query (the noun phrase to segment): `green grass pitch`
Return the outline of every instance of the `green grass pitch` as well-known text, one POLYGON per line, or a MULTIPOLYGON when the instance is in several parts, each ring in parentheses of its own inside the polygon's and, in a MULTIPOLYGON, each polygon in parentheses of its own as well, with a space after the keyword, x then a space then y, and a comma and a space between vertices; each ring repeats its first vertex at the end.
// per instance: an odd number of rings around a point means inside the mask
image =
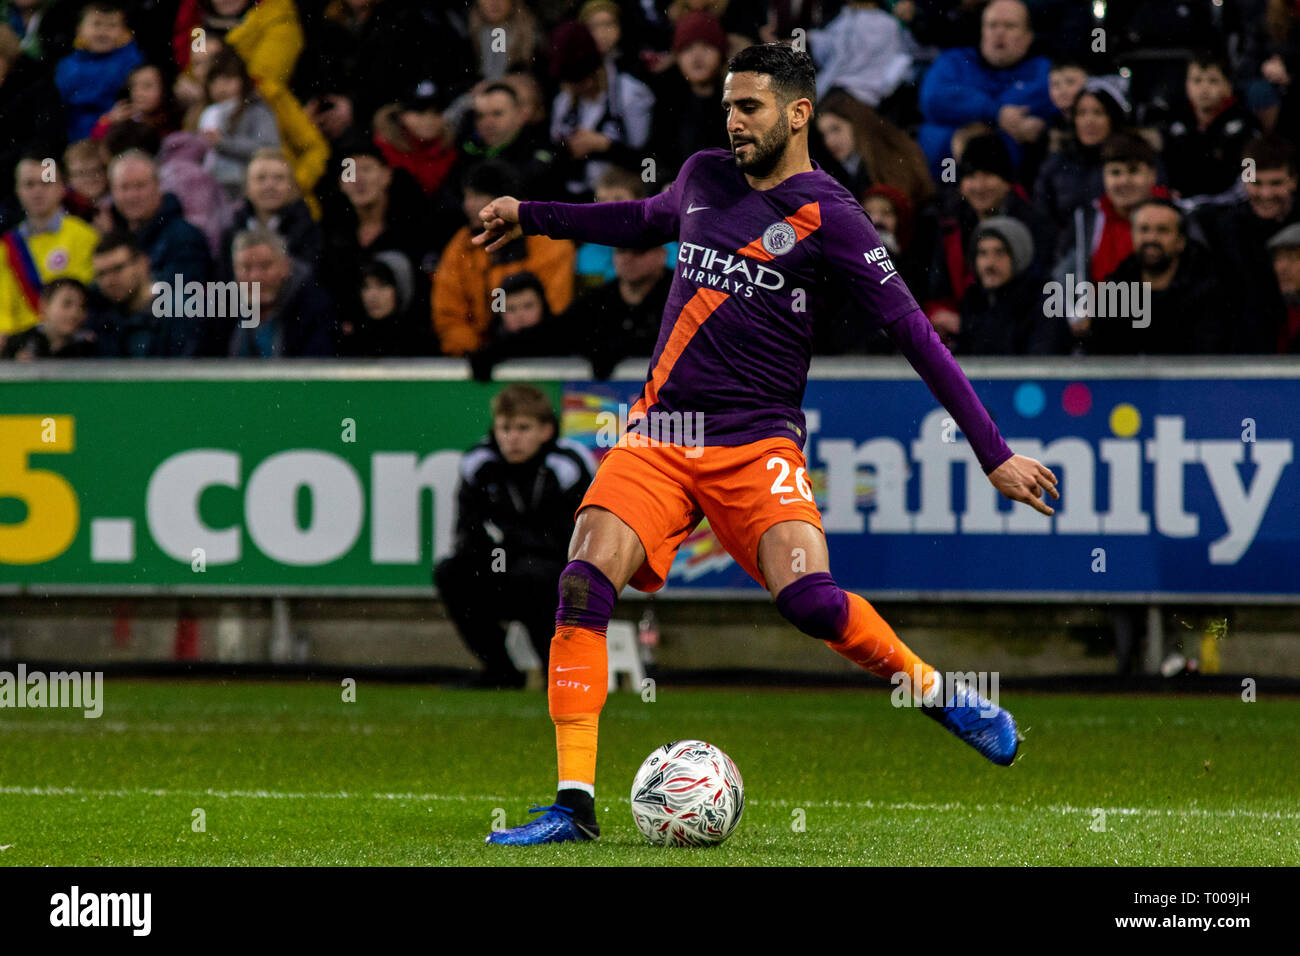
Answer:
POLYGON ((1071 696, 1002 691, 1001 702, 1015 713, 1026 739, 1014 767, 996 768, 915 711, 891 708, 887 692, 677 688, 661 682, 654 703, 628 693, 612 694, 602 716, 598 800, 603 835, 599 843, 522 849, 483 845, 495 819, 512 826, 529 819, 526 806, 554 795, 554 738, 542 693, 469 691, 375 683, 360 680, 352 704, 332 682, 106 681, 103 716, 95 720, 67 710, 0 710, 0 864, 9 865, 1046 865, 1300 865, 1300 809, 1295 798, 1300 767, 1300 700, 1194 696, 1071 696), (742 823, 726 845, 703 850, 659 849, 644 843, 629 814, 628 791, 639 761, 662 742, 689 737, 708 739, 732 755, 745 778, 747 802, 742 823))

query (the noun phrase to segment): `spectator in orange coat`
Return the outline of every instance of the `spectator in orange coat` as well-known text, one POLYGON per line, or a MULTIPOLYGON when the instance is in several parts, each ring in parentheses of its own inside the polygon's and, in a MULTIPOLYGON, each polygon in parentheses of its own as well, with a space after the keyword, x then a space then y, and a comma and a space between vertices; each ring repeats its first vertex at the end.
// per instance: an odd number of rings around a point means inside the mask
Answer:
POLYGON ((443 355, 461 356, 481 348, 491 322, 494 293, 506 276, 527 270, 540 278, 551 313, 559 313, 568 307, 573 296, 575 248, 571 242, 536 236, 520 237, 493 253, 471 243, 471 238, 483 229, 478 213, 496 197, 515 193, 518 184, 510 168, 496 161, 487 161, 471 168, 465 176, 463 211, 469 224, 458 231, 443 251, 434 279, 433 304, 433 324, 443 355))

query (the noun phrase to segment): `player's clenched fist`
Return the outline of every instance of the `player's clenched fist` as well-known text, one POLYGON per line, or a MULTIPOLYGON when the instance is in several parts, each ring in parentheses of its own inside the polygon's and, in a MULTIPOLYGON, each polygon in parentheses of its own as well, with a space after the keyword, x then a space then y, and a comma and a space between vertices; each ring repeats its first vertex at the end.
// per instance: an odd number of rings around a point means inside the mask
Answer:
POLYGON ((482 245, 488 242, 487 251, 493 251, 523 234, 519 222, 519 201, 513 197, 507 196, 496 198, 479 212, 485 231, 471 239, 474 244, 482 245))
POLYGON ((1042 500, 1041 490, 1046 489, 1054 498, 1059 499, 1056 476, 1037 460, 1019 455, 1013 455, 992 472, 988 477, 997 490, 1007 498, 1027 503, 1044 514, 1052 515, 1055 511, 1042 500))

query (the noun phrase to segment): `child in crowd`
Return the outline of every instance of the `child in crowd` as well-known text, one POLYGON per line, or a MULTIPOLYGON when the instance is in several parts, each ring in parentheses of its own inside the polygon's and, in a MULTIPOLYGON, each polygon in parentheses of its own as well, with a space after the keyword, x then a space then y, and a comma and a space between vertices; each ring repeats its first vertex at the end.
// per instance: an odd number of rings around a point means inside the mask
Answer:
POLYGON ((66 172, 66 190, 64 204, 68 211, 100 228, 96 220, 102 211, 106 213, 111 201, 109 194, 107 171, 108 157, 102 141, 87 139, 70 144, 64 152, 63 161, 66 172))
POLYGON ((561 322, 550 311, 542 284, 532 272, 522 271, 504 277, 500 287, 503 293, 502 311, 495 313, 484 345, 469 357, 472 373, 477 380, 489 381, 493 367, 504 361, 521 358, 558 357, 572 354, 573 346, 561 322))
POLYGON ((191 131, 197 130, 199 117, 209 104, 206 93, 208 73, 215 58, 225 47, 215 36, 208 35, 203 50, 193 52, 186 67, 176 78, 172 88, 174 98, 182 115, 182 128, 191 131))
POLYGON ((218 181, 231 205, 240 201, 248 163, 258 149, 280 147, 280 134, 274 114, 258 94, 241 58, 232 49, 225 49, 214 58, 207 75, 206 92, 210 104, 199 116, 198 130, 211 146, 204 160, 204 168, 218 181))
POLYGON ((1242 172, 1241 157, 1246 144, 1258 133, 1259 127, 1255 116, 1234 94, 1228 63, 1216 54, 1198 54, 1188 59, 1185 77, 1185 100, 1176 109, 1163 130, 1163 154, 1170 189, 1186 200, 1197 203, 1217 197, 1221 199, 1240 198, 1242 172))
POLYGON ((1089 77, 1088 71, 1076 56, 1063 54, 1054 58, 1048 75, 1050 100, 1059 112, 1048 126, 1048 152, 1053 153, 1060 149, 1069 137, 1073 120, 1072 108, 1089 77))
POLYGON ((91 0, 82 10, 76 38, 76 50, 58 62, 55 74, 55 81, 67 113, 67 136, 71 143, 89 137, 98 119, 113 107, 118 93, 132 70, 144 61, 128 26, 125 9, 114 0, 91 0))
POLYGON ((154 128, 161 139, 180 127, 179 112, 169 91, 161 70, 155 65, 146 63, 132 70, 117 102, 110 111, 104 114, 95 125, 90 134, 93 139, 102 139, 113 125, 130 120, 142 122, 154 128))
POLYGON ((414 297, 414 272, 405 256, 395 249, 378 253, 362 265, 360 296, 363 312, 356 322, 344 322, 343 354, 360 357, 413 356, 428 354, 432 344, 427 319, 417 319, 412 309, 414 297))
POLYGON ((36 326, 8 338, 0 352, 0 358, 26 360, 40 358, 88 358, 98 355, 93 333, 86 329, 88 290, 79 280, 68 277, 59 277, 45 284, 40 293, 40 321, 36 326))

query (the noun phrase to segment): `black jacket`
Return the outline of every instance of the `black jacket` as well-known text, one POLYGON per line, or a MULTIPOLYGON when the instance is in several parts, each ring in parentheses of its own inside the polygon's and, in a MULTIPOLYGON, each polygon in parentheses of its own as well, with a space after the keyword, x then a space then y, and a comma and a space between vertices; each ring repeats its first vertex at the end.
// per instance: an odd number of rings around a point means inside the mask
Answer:
POLYGON ((552 358, 566 357, 573 354, 573 347, 567 326, 560 320, 552 316, 548 316, 536 325, 514 332, 505 332, 499 322, 495 324, 486 343, 468 357, 474 378, 479 381, 489 381, 496 365, 513 359, 552 358))
POLYGON ((0 84, 0 193, 11 210, 10 217, 17 216, 10 222, 0 223, 0 227, 7 229, 21 221, 23 212, 12 199, 14 195, 14 172, 24 151, 42 149, 52 156, 61 155, 66 139, 64 110, 50 67, 21 54, 14 62, 0 84))
MULTIPOLYGON (((961 299, 953 294, 954 278, 949 267, 950 246, 960 240, 961 258, 967 273, 973 273, 973 252, 972 237, 981 220, 978 213, 964 198, 957 187, 953 186, 940 191, 935 200, 918 214, 915 232, 910 248, 919 256, 926 251, 930 253, 929 272, 925 285, 910 286, 918 301, 955 299, 954 306, 961 299)), ((1013 189, 1007 194, 997 214, 1016 218, 1029 229, 1034 243, 1032 270, 1045 275, 1050 269, 1056 244, 1056 229, 1049 220, 1013 189)))
POLYGON ((674 274, 666 268, 663 274, 639 305, 628 305, 620 294, 617 280, 606 283, 580 296, 562 316, 575 352, 591 362, 595 378, 607 379, 617 364, 627 358, 651 358, 661 330, 663 313, 674 274))
POLYGON ((1027 271, 1014 277, 999 289, 987 291, 977 282, 968 289, 960 305, 961 326, 952 351, 959 355, 1051 355, 1068 354, 1072 342, 1067 318, 1047 316, 1044 306, 1043 280, 1035 273, 1027 271))
POLYGON ((406 170, 394 169, 388 193, 384 230, 363 248, 357 237, 358 218, 350 202, 340 192, 323 201, 325 209, 322 225, 325 247, 316 275, 344 314, 356 314, 360 309, 360 268, 363 261, 378 252, 393 250, 401 252, 412 265, 415 280, 413 310, 429 314, 429 283, 422 280, 425 256, 431 252, 428 200, 419 186, 406 170))
POLYGON ((223 320, 228 336, 228 356, 238 358, 267 357, 278 358, 333 357, 338 354, 338 321, 333 301, 313 278, 305 265, 294 260, 290 276, 278 296, 279 300, 270 314, 260 314, 258 326, 245 328, 235 317, 223 320))
MULTIPOLYGON (((508 164, 517 175, 519 182, 519 198, 537 201, 559 200, 563 195, 564 185, 558 174, 556 151, 542 130, 531 126, 524 126, 513 140, 496 148, 485 147, 474 134, 462 141, 460 162, 441 191, 461 193, 452 185, 460 181, 460 172, 481 162, 494 159, 508 164)), ((467 123, 472 125, 472 118, 467 118, 467 123)))
MULTIPOLYGON (((1213 271, 1208 252, 1196 242, 1188 241, 1173 280, 1168 289, 1151 291, 1149 327, 1133 328, 1134 317, 1100 317, 1092 319, 1086 348, 1089 354, 1110 355, 1218 355, 1227 352, 1232 333, 1231 318, 1223 288, 1213 271)), ((1142 282, 1138 256, 1134 253, 1121 262, 1108 278, 1112 282, 1142 282)))
MULTIPOLYGON (((449 103, 454 93, 469 85, 475 71, 471 56, 472 44, 465 32, 465 14, 451 9, 458 4, 385 2, 376 4, 364 23, 324 15, 299 2, 305 34, 304 50, 295 67, 291 87, 303 103, 317 95, 340 92, 352 98, 354 122, 359 131, 370 132, 375 111, 410 93, 420 82, 431 79, 438 85, 438 96, 449 103)), ((333 10, 347 10, 346 4, 338 4, 333 10)))
POLYGON ((1288 215, 1280 220, 1263 220, 1255 216, 1247 200, 1232 204, 1205 204, 1190 216, 1188 229, 1191 237, 1202 241, 1212 254, 1211 266, 1230 293, 1228 307, 1232 312, 1232 336, 1227 349, 1233 354, 1272 354, 1276 352, 1278 332, 1285 315, 1285 306, 1272 264, 1272 256, 1266 246, 1267 241, 1281 229, 1300 220, 1300 201, 1294 202, 1288 215))
POLYGON ((1104 194, 1103 165, 1100 159, 1100 146, 1085 147, 1071 136, 1060 151, 1049 155, 1040 167, 1033 191, 1033 205, 1037 211, 1051 221, 1058 233, 1071 226, 1073 210, 1100 198, 1104 194))
POLYGON ((1204 131, 1198 129, 1195 115, 1189 103, 1183 101, 1163 130, 1164 140, 1163 156, 1167 169, 1170 188, 1184 198, 1219 195, 1233 188, 1242 176, 1241 158, 1244 147, 1258 133, 1259 127, 1254 115, 1241 102, 1233 102, 1215 117, 1204 131))
POLYGON ((661 76, 653 88, 656 97, 649 150, 656 163, 655 185, 651 191, 657 191, 658 185, 672 182, 686 160, 697 151, 709 148, 730 148, 730 142, 719 106, 721 90, 703 97, 698 97, 676 68, 661 76))
POLYGON ((0 358, 11 359, 22 357, 27 358, 90 358, 97 357, 99 353, 93 332, 83 328, 74 333, 73 337, 58 350, 52 349, 50 341, 42 327, 38 324, 23 332, 11 336, 0 351, 0 358))
POLYGON ((208 242, 203 233, 185 219, 179 199, 173 193, 164 193, 161 204, 153 219, 134 231, 130 230, 124 217, 113 206, 112 217, 115 225, 128 232, 149 258, 152 276, 157 280, 170 283, 175 281, 175 275, 181 275, 184 282, 209 280, 211 265, 208 242))
POLYGON ((504 549, 505 573, 564 564, 575 521, 574 515, 591 481, 593 467, 585 450, 571 441, 553 439, 542 445, 537 454, 525 462, 511 466, 502 456, 494 437, 490 435, 463 455, 457 496, 458 508, 454 549, 458 555, 487 558, 496 547, 504 549))
POLYGON ((101 304, 93 311, 87 327, 97 343, 97 355, 106 358, 177 358, 194 356, 201 343, 195 319, 182 316, 160 316, 154 313, 152 304, 139 311, 131 311, 98 297, 101 304))
MULTIPOLYGON (((318 275, 324 250, 324 235, 319 224, 312 218, 310 210, 303 200, 294 200, 277 214, 276 233, 284 239, 290 256, 308 265, 318 275)), ((239 233, 255 227, 255 214, 246 198, 235 208, 230 225, 222 234, 215 269, 215 276, 218 281, 228 281, 234 278, 232 243, 239 233)))

